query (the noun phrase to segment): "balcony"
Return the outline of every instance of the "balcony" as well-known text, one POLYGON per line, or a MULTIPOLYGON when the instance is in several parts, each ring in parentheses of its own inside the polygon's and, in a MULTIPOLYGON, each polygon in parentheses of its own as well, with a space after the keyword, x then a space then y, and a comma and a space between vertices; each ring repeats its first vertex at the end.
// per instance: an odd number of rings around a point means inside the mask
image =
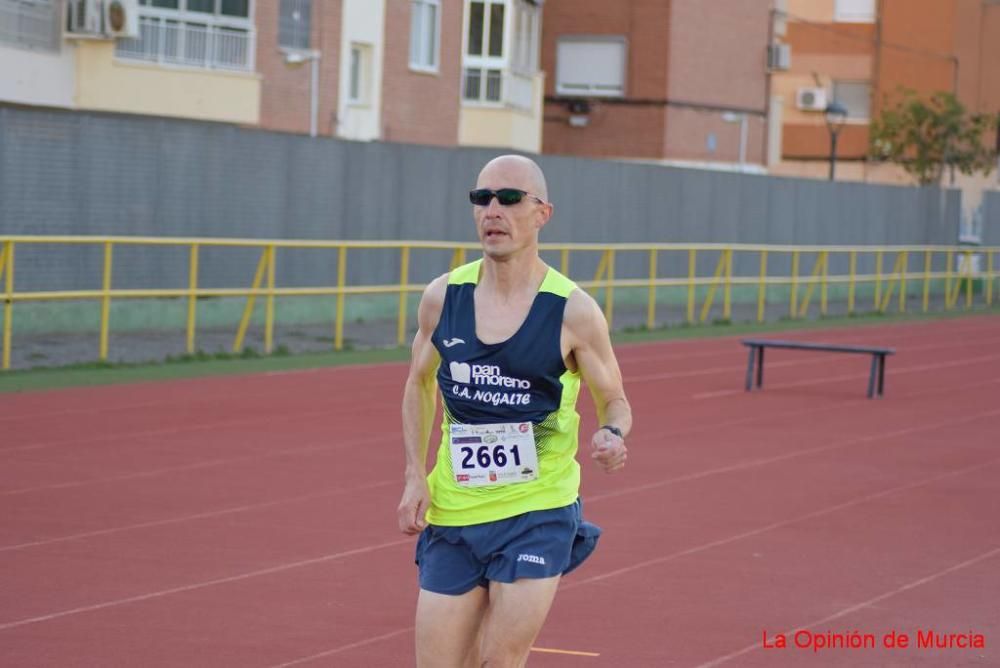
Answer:
POLYGON ((114 55, 122 59, 198 68, 237 71, 254 71, 255 34, 252 30, 216 25, 197 24, 152 17, 140 17, 140 38, 118 40, 114 55))
POLYGON ((463 105, 478 106, 507 107, 531 113, 534 106, 534 77, 510 70, 474 67, 468 67, 464 69, 462 89, 463 93, 463 105))

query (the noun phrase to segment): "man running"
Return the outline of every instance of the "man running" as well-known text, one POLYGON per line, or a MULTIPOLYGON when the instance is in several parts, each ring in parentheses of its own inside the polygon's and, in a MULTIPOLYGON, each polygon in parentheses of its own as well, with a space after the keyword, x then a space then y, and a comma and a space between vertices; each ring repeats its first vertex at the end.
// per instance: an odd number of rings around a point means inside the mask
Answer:
POLYGON ((483 167, 470 198, 484 257, 433 280, 423 293, 402 406, 406 467, 405 488, 397 512, 401 532, 420 535, 416 550, 420 587, 416 616, 417 666, 523 666, 552 604, 561 576, 579 565, 593 551, 601 529, 583 520, 579 496, 580 468, 576 460, 579 420, 575 405, 582 377, 594 398, 600 427, 591 440, 591 459, 607 473, 623 469, 626 458, 624 439, 632 427, 632 417, 602 311, 590 296, 541 260, 538 249, 539 231, 553 216, 544 176, 537 164, 525 157, 509 155, 496 158, 483 167), (442 439, 431 474, 426 474, 426 457, 439 389, 443 400, 442 439))

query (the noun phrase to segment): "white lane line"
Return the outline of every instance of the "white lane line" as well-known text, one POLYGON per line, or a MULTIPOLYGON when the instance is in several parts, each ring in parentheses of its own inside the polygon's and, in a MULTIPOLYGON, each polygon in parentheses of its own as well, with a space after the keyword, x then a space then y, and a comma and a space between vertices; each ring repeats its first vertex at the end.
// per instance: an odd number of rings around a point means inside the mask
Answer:
POLYGON ((209 580, 182 586, 75 608, 0 624, 0 631, 11 629, 70 616, 148 600, 176 594, 239 581, 333 561, 415 542, 412 537, 408 538, 372 545, 304 560, 296 561, 226 577, 209 580))
POLYGON ((413 625, 376 636, 364 639, 360 641, 337 647, 333 649, 272 666, 269 668, 285 668, 310 662, 317 659, 323 658, 368 645, 395 637, 404 633, 412 632, 416 629, 413 625))
MULTIPOLYGON (((675 553, 640 562, 631 566, 567 584, 563 588, 570 588, 604 580, 642 568, 667 562, 675 559, 757 535, 779 528, 834 512, 898 492, 916 488, 940 480, 976 471, 1000 462, 1000 457, 978 464, 866 495, 832 506, 789 519, 777 522, 675 553)), ((354 555, 372 552, 413 542, 412 537, 311 559, 294 562, 241 574, 106 602, 0 624, 0 631, 68 616, 151 599, 280 572, 331 561, 354 555)), ((963 419, 967 421, 986 415, 1000 414, 1000 410, 963 419)), ((609 498, 615 494, 605 494, 591 500, 609 498)), ((640 491, 652 485, 639 487, 629 491, 640 491)))
MULTIPOLYGON (((1000 457, 987 462, 942 474, 860 497, 794 518, 769 524, 761 527, 664 556, 642 562, 583 580, 564 582, 560 584, 560 590, 566 590, 616 577, 649 566, 656 565, 701 552, 803 521, 831 513, 899 492, 917 488, 943 479, 981 470, 985 467, 1000 462, 1000 457)), ((368 645, 411 631, 415 628, 411 626, 373 637, 327 651, 273 666, 270 668, 283 668, 303 663, 358 647, 368 645)), ((982 560, 1000 551, 999 548, 975 559, 982 560)), ((923 581, 919 581, 911 586, 917 586, 923 581)), ((962 565, 950 569, 955 570, 962 565)))
POLYGON ((561 587, 567 589, 599 582, 645 568, 661 564, 745 539, 763 534, 774 530, 833 513, 901 492, 912 490, 942 480, 975 472, 980 472, 985 468, 1000 463, 1000 458, 994 458, 977 464, 865 495, 834 505, 788 519, 775 522, 753 529, 666 555, 646 560, 592 577, 567 583, 561 587))
POLYGON ((382 481, 350 488, 344 488, 323 492, 290 497, 267 502, 250 504, 176 517, 108 528, 12 545, 0 546, 0 552, 11 551, 112 534, 147 528, 156 527, 196 520, 219 517, 305 501, 309 501, 344 494, 351 494, 391 485, 398 486, 398 480, 382 481))
POLYGON ((240 418, 200 424, 158 429, 152 429, 132 432, 100 435, 83 439, 65 439, 53 441, 40 442, 0 449, 0 454, 7 452, 21 452, 63 446, 77 447, 85 444, 124 440, 140 439, 161 436, 173 435, 182 433, 217 430, 221 428, 246 426, 251 427, 258 424, 272 424, 276 422, 286 422, 318 417, 326 417, 333 421, 337 416, 328 409, 299 413, 287 413, 256 415, 250 418, 240 418))
MULTIPOLYGON (((189 393, 178 399, 174 394, 169 397, 129 403, 122 403, 107 405, 97 405, 85 408, 65 408, 0 415, 0 422, 43 420, 59 416, 82 415, 98 415, 150 408, 172 408, 174 411, 196 409, 209 402, 214 406, 224 405, 228 406, 239 405, 248 400, 265 400, 274 395, 277 388, 267 387, 259 391, 247 392, 244 387, 239 393, 234 394, 231 388, 201 394, 195 399, 191 399, 189 393)), ((388 379, 376 382, 366 378, 364 388, 376 396, 379 388, 399 385, 401 379, 388 379)), ((121 390, 121 385, 105 385, 62 388, 51 392, 79 390, 96 390, 115 387, 121 390)), ((260 376, 279 375, 289 373, 327 371, 328 367, 316 368, 285 372, 266 372, 251 375, 260 376)), ((216 380, 233 378, 233 376, 204 376, 190 378, 184 380, 216 380)), ((150 381, 155 384, 173 381, 150 381)), ((266 386, 271 383, 261 383, 266 386)))
MULTIPOLYGON (((1000 556, 1000 546, 972 558, 908 583, 862 602, 842 609, 826 617, 807 623, 785 633, 790 635, 843 617, 862 609, 868 608, 882 601, 931 582, 952 573, 996 556, 1000 556)), ((709 668, 714 667, 748 653, 761 647, 760 643, 754 643, 734 652, 721 656, 699 665, 698 668, 709 668)))
MULTIPOLYGON (((1000 409, 970 416, 955 418, 933 424, 890 431, 875 435, 865 435, 805 450, 801 450, 696 472, 647 484, 634 486, 602 494, 587 497, 587 502, 591 503, 689 481, 768 465, 774 463, 881 439, 910 435, 919 432, 954 426, 982 418, 1000 415, 1000 409)), ((66 541, 173 523, 260 508, 312 498, 319 498, 328 494, 315 494, 270 502, 214 511, 186 516, 105 529, 42 540, 0 547, 1 552, 66 541)), ((348 491, 368 489, 393 484, 390 480, 363 486, 348 491)), ((735 421, 726 425, 743 423, 756 418, 735 421)), ((328 493, 338 494, 340 490, 328 493)))
POLYGON ((279 458, 288 455, 294 455, 325 451, 389 441, 402 442, 402 433, 387 436, 381 435, 348 441, 343 440, 332 443, 316 444, 257 454, 203 461, 191 464, 168 467, 102 478, 74 481, 0 491, 0 496, 11 496, 42 491, 47 491, 153 477, 171 473, 203 469, 245 462, 279 458))
POLYGON ((864 435, 802 450, 797 450, 770 457, 747 461, 667 479, 592 496, 585 499, 587 503, 617 497, 717 475, 754 468, 824 452, 836 450, 859 444, 912 435, 917 433, 945 428, 976 421, 983 418, 1000 417, 1000 409, 941 421, 933 424, 904 428, 872 435, 864 435))

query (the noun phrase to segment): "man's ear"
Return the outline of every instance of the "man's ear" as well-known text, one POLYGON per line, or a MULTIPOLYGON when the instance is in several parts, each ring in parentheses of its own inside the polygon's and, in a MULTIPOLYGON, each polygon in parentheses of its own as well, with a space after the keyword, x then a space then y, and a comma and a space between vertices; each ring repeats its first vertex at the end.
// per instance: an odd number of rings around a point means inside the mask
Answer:
POLYGON ((546 203, 541 206, 540 215, 535 219, 538 221, 537 225, 537 229, 541 229, 551 218, 554 211, 554 207, 552 203, 546 203))

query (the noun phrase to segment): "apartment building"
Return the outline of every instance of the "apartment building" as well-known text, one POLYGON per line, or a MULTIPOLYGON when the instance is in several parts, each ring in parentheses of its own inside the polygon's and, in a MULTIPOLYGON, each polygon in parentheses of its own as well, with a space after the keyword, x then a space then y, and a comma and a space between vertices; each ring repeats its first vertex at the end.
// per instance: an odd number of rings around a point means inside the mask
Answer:
POLYGON ((542 75, 539 69, 541 0, 281 0, 276 4, 261 3, 258 12, 258 62, 263 81, 261 127, 300 132, 314 124, 319 134, 361 140, 377 140, 449 146, 459 145, 504 147, 531 152, 541 151, 542 75))
POLYGON ((542 102, 545 78, 541 70, 539 57, 542 29, 542 0, 466 0, 461 52, 463 65, 461 109, 459 123, 459 144, 466 145, 509 147, 528 152, 542 152, 542 102))
POLYGON ((257 3, 257 68, 262 81, 261 128, 362 140, 380 140, 454 146, 458 136, 462 0, 279 0, 257 3))
POLYGON ((546 153, 601 157, 634 158, 663 162, 761 170, 765 161, 768 108, 766 57, 769 37, 770 3, 762 0, 728 0, 724 3, 693 0, 622 0, 616 3, 599 0, 547 0, 541 54, 544 69, 547 73, 543 148, 546 153))
POLYGON ((255 30, 252 2, 245 0, 0 0, 0 101, 75 109, 135 113, 253 124, 259 121, 260 81, 254 69, 255 30))
POLYGON ((542 75, 539 69, 541 0, 0 0, 0 102, 176 117, 244 124, 274 130, 361 140, 380 140, 428 144, 494 146, 536 152, 541 151, 542 75))
POLYGON ((886 104, 893 104, 902 86, 926 95, 938 91, 954 92, 970 112, 1000 112, 1000 0, 788 0, 777 4, 775 37, 790 50, 790 69, 773 75, 776 116, 780 116, 781 161, 772 166, 772 172, 789 175, 827 177, 831 151, 831 134, 823 112, 832 101, 847 109, 847 119, 838 134, 836 178, 904 182, 910 179, 896 167, 868 163, 869 124, 886 104))

